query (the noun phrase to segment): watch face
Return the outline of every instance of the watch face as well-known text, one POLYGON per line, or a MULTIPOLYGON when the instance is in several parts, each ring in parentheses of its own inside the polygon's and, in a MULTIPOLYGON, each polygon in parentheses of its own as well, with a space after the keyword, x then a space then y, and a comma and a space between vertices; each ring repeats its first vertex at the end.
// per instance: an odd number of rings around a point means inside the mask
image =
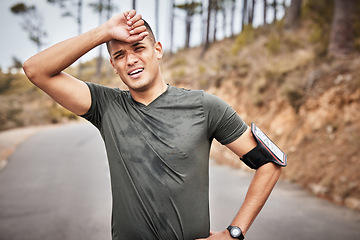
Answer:
POLYGON ((240 236, 241 234, 241 230, 237 227, 233 227, 230 232, 232 237, 236 237, 236 238, 240 236))

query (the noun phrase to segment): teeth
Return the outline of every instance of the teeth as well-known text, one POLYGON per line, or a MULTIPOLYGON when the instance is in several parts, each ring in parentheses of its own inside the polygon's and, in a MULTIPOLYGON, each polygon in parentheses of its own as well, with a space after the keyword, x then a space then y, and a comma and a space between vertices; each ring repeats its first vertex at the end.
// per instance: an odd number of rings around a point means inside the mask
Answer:
POLYGON ((143 69, 138 69, 130 73, 130 75, 133 75, 143 71, 143 69))

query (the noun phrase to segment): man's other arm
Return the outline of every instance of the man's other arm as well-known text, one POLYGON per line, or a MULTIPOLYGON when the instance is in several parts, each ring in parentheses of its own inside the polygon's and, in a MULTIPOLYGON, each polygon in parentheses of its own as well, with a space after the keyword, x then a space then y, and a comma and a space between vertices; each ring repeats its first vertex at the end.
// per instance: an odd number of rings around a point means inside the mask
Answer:
MULTIPOLYGON (((246 233, 264 205, 281 174, 281 167, 271 163, 267 163, 256 170, 255 174, 250 184, 244 201, 240 209, 230 225, 240 227, 245 236, 246 233)), ((227 145, 226 146, 240 157, 241 157, 252 149, 257 145, 251 132, 250 128, 248 128, 243 135, 233 142, 227 145)), ((211 233, 209 239, 233 239, 227 229, 221 232, 211 233)))
POLYGON ((135 10, 131 10, 117 15, 112 18, 106 23, 85 33, 59 43, 35 55, 27 60, 23 66, 25 72, 30 81, 45 92, 57 102, 74 113, 80 115, 85 114, 91 106, 91 98, 90 91, 85 83, 63 72, 63 71, 78 59, 92 49, 101 44, 114 39, 126 42, 140 41, 147 35, 148 35, 141 19, 141 15, 136 14, 135 10))

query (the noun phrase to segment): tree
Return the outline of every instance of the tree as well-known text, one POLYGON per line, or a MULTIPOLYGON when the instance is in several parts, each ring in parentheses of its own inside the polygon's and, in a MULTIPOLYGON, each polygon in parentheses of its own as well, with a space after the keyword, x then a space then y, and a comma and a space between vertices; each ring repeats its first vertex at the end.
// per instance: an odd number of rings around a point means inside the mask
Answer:
MULTIPOLYGON (((107 17, 109 17, 111 12, 112 11, 114 7, 111 2, 112 1, 107 0, 106 4, 105 1, 106 0, 98 0, 98 2, 96 3, 90 3, 89 6, 94 9, 93 10, 99 14, 99 25, 101 25, 102 24, 104 20, 103 16, 103 12, 106 11, 108 12, 107 17)), ((99 79, 101 77, 102 61, 103 63, 102 54, 102 45, 100 45, 99 47, 98 45, 99 54, 97 58, 96 73, 97 78, 99 79)))
POLYGON ((235 16, 236 4, 236 0, 231 0, 231 18, 230 22, 231 26, 231 37, 235 36, 234 35, 235 30, 234 29, 234 20, 235 16))
POLYGON ((355 12, 354 10, 355 8, 354 0, 335 0, 335 8, 330 37, 330 42, 328 48, 329 54, 334 56, 338 56, 345 55, 351 53, 354 49, 353 36, 354 32, 353 23, 353 19, 355 12))
POLYGON ((174 10, 175 6, 174 4, 174 0, 171 0, 170 3, 171 4, 170 7, 170 54, 174 53, 173 52, 173 47, 174 31, 174 10))
POLYGON ((298 26, 300 21, 301 13, 302 0, 292 0, 290 6, 286 12, 285 17, 285 28, 293 28, 298 26))
POLYGON ((241 21, 242 30, 243 30, 246 23, 247 10, 248 4, 247 5, 247 0, 243 0, 242 16, 241 21))
POLYGON ((205 38, 205 42, 202 50, 201 57, 203 57, 210 46, 210 25, 211 13, 213 8, 213 4, 215 0, 208 0, 207 18, 206 31, 205 38))
POLYGON ((222 0, 218 2, 220 3, 220 8, 223 18, 222 25, 223 33, 223 37, 225 38, 227 34, 226 35, 227 23, 227 15, 226 11, 227 9, 227 5, 228 1, 226 0, 222 0))
POLYGON ((254 16, 255 0, 252 0, 251 3, 250 5, 249 3, 248 14, 248 21, 249 25, 251 25, 252 27, 254 16))
POLYGON ((20 61, 17 57, 13 56, 12 58, 13 62, 12 66, 10 66, 18 71, 20 69, 22 69, 22 64, 23 66, 21 59, 20 61))
POLYGON ((176 7, 185 11, 186 11, 186 16, 185 21, 186 27, 186 31, 185 48, 189 48, 190 44, 190 40, 191 30, 192 19, 195 14, 200 13, 200 11, 199 10, 202 4, 201 2, 196 2, 193 0, 189 3, 188 3, 176 5, 174 6, 176 7))
POLYGON ((285 9, 286 7, 286 5, 285 0, 284 0, 281 2, 280 2, 277 0, 273 0, 273 3, 267 5, 270 6, 273 8, 274 14, 273 22, 274 24, 277 20, 278 7, 281 7, 285 9))
MULTIPOLYGON (((47 0, 47 2, 54 5, 58 5, 62 10, 62 17, 68 17, 72 18, 76 21, 77 25, 77 32, 79 36, 82 32, 82 18, 83 0, 47 0)), ((77 77, 81 79, 82 67, 81 60, 78 60, 78 66, 79 64, 77 77)))
POLYGON ((35 6, 36 5, 32 5, 28 6, 23 3, 19 3, 14 5, 10 8, 10 9, 13 14, 21 16, 22 18, 21 26, 29 35, 30 40, 34 43, 35 43, 37 47, 37 51, 40 52, 43 45, 45 45, 44 40, 46 38, 47 34, 45 30, 43 28, 43 19, 39 12, 37 10, 35 6))
POLYGON ((263 16, 263 25, 265 26, 267 23, 267 19, 266 21, 267 17, 267 9, 268 7, 267 0, 264 0, 263 16))
POLYGON ((159 0, 155 0, 155 25, 156 37, 159 38, 159 0))
POLYGON ((83 0, 47 0, 47 2, 54 5, 58 5, 63 11, 62 13, 62 17, 69 17, 74 18, 77 24, 77 31, 79 35, 82 33, 82 12, 83 0))

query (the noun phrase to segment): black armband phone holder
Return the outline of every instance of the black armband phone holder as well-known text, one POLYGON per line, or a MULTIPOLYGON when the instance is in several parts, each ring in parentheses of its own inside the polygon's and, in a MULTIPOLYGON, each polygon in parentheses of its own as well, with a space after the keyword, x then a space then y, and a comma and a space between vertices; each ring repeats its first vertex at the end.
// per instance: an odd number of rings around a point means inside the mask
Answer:
POLYGON ((287 166, 287 155, 264 133, 253 123, 251 125, 251 131, 257 144, 257 146, 247 153, 241 159, 246 165, 253 169, 257 169, 263 165, 267 163, 272 162, 283 167, 287 166))

